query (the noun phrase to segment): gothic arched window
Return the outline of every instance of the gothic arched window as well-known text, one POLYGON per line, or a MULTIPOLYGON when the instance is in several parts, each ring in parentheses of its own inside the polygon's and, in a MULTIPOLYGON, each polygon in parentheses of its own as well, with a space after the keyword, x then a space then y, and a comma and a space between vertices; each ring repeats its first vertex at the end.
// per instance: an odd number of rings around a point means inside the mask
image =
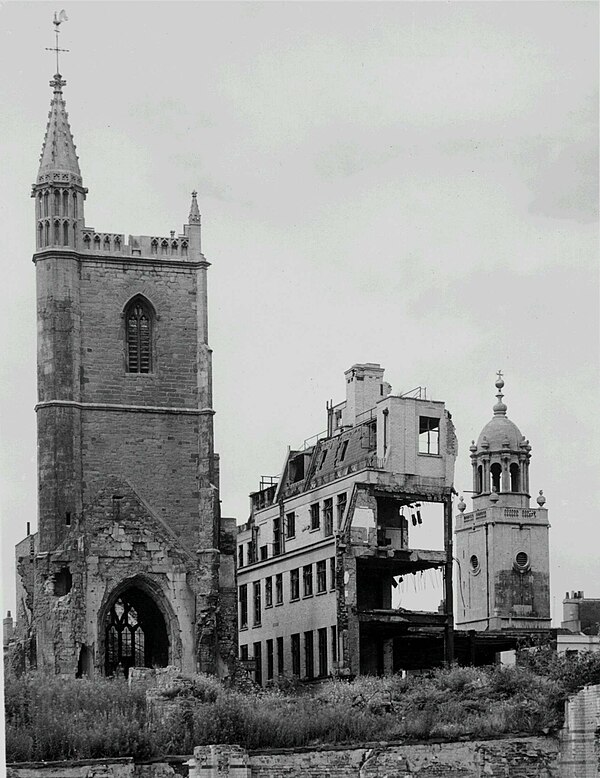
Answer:
POLYGON ((150 308, 143 299, 137 298, 127 307, 126 316, 127 372, 136 373, 150 373, 152 366, 152 318, 150 308))

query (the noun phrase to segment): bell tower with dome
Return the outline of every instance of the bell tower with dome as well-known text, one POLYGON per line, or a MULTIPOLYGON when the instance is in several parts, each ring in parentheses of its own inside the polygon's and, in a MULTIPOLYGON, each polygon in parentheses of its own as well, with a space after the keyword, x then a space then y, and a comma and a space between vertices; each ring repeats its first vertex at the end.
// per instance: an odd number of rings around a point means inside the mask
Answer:
POLYGON ((529 467, 531 456, 531 444, 507 415, 507 407, 503 400, 504 381, 500 370, 496 383, 497 401, 493 408, 493 416, 470 447, 473 472, 473 510, 467 513, 464 501, 460 499, 456 524, 456 551, 458 580, 456 622, 457 629, 486 630, 548 628, 551 622, 550 613, 548 519, 543 492, 539 492, 536 508, 530 507, 529 467))

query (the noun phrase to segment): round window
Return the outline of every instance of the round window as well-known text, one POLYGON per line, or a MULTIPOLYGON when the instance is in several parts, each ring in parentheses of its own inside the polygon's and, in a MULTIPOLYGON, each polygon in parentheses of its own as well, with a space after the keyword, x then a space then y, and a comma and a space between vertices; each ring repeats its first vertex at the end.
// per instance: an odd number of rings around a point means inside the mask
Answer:
POLYGON ((522 551, 517 553, 516 558, 516 563, 519 568, 525 568, 528 564, 529 561, 528 556, 525 552, 522 551))
POLYGON ((477 556, 473 554, 470 558, 471 569, 475 571, 479 569, 479 561, 477 556))

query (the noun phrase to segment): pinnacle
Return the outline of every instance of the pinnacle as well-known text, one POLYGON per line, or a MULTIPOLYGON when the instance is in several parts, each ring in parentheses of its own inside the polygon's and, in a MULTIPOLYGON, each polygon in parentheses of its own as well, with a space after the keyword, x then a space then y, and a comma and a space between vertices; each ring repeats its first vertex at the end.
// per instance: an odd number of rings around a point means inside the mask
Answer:
POLYGON ((188 220, 188 224, 200 224, 201 218, 197 201, 197 192, 194 190, 192 193, 192 200, 188 220))
POLYGON ((81 176, 76 149, 68 120, 65 103, 62 93, 62 88, 66 83, 57 72, 50 84, 53 89, 53 93, 45 136, 43 144, 37 181, 39 183, 59 180, 81 184, 81 176))

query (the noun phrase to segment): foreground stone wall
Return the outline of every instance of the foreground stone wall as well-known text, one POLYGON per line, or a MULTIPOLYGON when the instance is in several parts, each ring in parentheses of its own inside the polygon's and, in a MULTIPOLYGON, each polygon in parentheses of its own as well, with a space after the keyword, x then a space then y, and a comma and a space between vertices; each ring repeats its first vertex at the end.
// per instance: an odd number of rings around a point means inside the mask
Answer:
POLYGON ((190 764, 190 778, 357 778, 465 778, 507 778, 561 778, 558 765, 558 741, 552 738, 527 737, 503 740, 405 745, 399 744, 371 744, 356 748, 330 748, 253 752, 249 754, 238 746, 208 746, 196 748, 190 764))
POLYGON ((560 766, 560 778, 600 778, 600 685, 593 685, 585 688, 568 699, 565 711, 565 722, 560 738, 561 753, 560 766))

